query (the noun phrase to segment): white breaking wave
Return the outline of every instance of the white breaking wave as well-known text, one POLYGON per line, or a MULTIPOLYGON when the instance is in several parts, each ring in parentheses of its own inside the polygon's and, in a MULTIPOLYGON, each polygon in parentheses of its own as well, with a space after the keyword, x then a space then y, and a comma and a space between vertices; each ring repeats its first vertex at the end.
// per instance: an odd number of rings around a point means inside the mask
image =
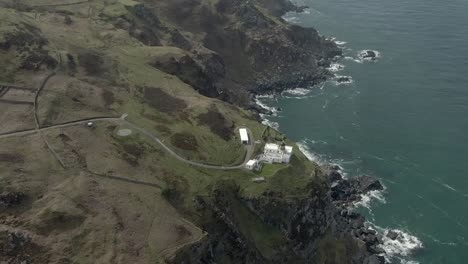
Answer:
POLYGON ((293 89, 289 89, 282 92, 281 95, 285 94, 285 93, 287 94, 300 96, 304 96, 310 93, 311 91, 311 90, 303 88, 295 88, 293 89))
MULTIPOLYGON (((423 243, 416 237, 404 231, 394 229, 393 231, 398 234, 394 241, 387 236, 390 229, 381 228, 367 221, 368 226, 382 236, 382 243, 380 246, 385 252, 385 256, 386 262, 391 263, 395 259, 399 259, 400 263, 414 264, 418 264, 418 262, 405 259, 415 250, 423 248, 423 243)), ((305 139, 297 144, 301 152, 310 160, 314 161, 320 165, 328 163, 320 156, 312 152, 306 142, 314 143, 316 141, 305 139)), ((376 200, 385 204, 386 201, 383 195, 383 191, 372 191, 367 194, 362 196, 362 201, 355 203, 355 206, 362 206, 370 209, 371 201, 376 200)), ((343 174, 343 167, 339 164, 335 164, 332 165, 338 165, 340 169, 339 172, 343 174)))
POLYGON ((342 46, 346 44, 348 42, 342 41, 337 40, 335 37, 327 37, 326 40, 334 42, 337 46, 342 46))
POLYGON ((262 124, 268 126, 277 130, 279 130, 279 124, 276 122, 269 120, 265 118, 261 115, 262 119, 262 124))
POLYGON ((354 58, 354 57, 347 56, 343 58, 346 60, 350 60, 353 61, 357 63, 363 63, 362 60, 354 58))
MULTIPOLYGON (((389 229, 384 229, 380 228, 383 235, 382 238, 382 243, 381 247, 386 253, 387 262, 392 258, 401 257, 406 257, 410 256, 413 251, 419 249, 423 248, 423 244, 417 237, 398 229, 392 231, 398 234, 397 238, 393 240, 387 236, 389 229)), ((412 263, 417 263, 416 261, 412 263)))
POLYGON ((348 176, 348 173, 344 171, 344 169, 343 164, 348 163, 354 163, 353 161, 349 162, 347 162, 341 159, 330 159, 323 155, 317 154, 311 151, 311 150, 308 143, 313 144, 320 144, 324 145, 328 144, 328 142, 319 140, 313 140, 306 138, 295 144, 297 144, 300 150, 309 160, 313 161, 322 166, 325 165, 329 165, 338 166, 339 168, 338 172, 339 172, 345 180, 348 176))
POLYGON ((378 246, 385 251, 384 258, 385 256, 386 263, 394 263, 394 259, 398 259, 400 263, 414 264, 418 264, 419 262, 412 260, 405 259, 408 257, 416 250, 420 249, 424 247, 423 243, 417 237, 412 235, 409 233, 399 229, 394 229, 384 228, 377 226, 370 222, 366 222, 366 226, 370 229, 376 231, 381 237, 382 243, 378 246), (396 238, 392 239, 388 236, 389 232, 393 232, 396 234, 396 238))
POLYGON ((410 260, 409 261, 407 260, 401 260, 401 264, 419 264, 419 262, 410 260))
POLYGON ((287 22, 293 24, 298 24, 300 21, 298 17, 290 15, 284 15, 282 18, 287 22))
POLYGON ((337 63, 332 63, 327 69, 332 72, 337 72, 342 70, 346 67, 344 65, 337 63))
MULTIPOLYGON (((270 99, 274 98, 274 95, 257 95, 255 98, 255 103, 262 108, 266 110, 272 114, 269 116, 277 116, 278 114, 278 109, 275 107, 271 107, 260 101, 261 98, 270 98, 270 99)), ((267 119, 267 115, 265 114, 260 114, 260 116, 262 120, 262 124, 273 128, 278 130, 279 128, 279 123, 272 121, 267 119)))
POLYGON ((341 46, 345 45, 347 42, 343 41, 340 41, 336 40, 334 41, 336 45, 341 46))
POLYGON ((256 95, 256 99, 268 98, 272 99, 276 96, 273 94, 263 94, 261 95, 256 95))
POLYGON ((306 8, 301 12, 304 14, 311 14, 311 9, 310 8, 306 8))
POLYGON ((320 165, 326 164, 325 163, 321 157, 312 152, 306 142, 306 140, 303 140, 297 143, 296 143, 299 148, 300 151, 310 160, 315 162, 320 165))
POLYGON ((386 202, 384 195, 383 196, 384 192, 379 190, 374 190, 360 196, 361 200, 355 203, 354 204, 355 207, 363 207, 367 209, 371 212, 372 211, 371 207, 371 203, 374 201, 377 201, 383 204, 387 203, 386 202))
POLYGON ((273 116, 277 116, 278 112, 278 109, 275 107, 271 107, 267 105, 259 100, 260 97, 257 96, 255 99, 255 103, 262 108, 268 111, 273 116))

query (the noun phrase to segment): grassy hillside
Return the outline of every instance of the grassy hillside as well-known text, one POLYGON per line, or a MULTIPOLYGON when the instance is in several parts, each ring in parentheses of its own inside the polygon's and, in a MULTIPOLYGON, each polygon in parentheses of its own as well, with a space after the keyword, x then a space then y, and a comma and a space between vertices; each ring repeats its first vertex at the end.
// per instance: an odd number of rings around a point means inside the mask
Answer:
MULTIPOLYGON (((51 0, 17 1, 0 0, 0 84, 33 88, 29 93, 11 88, 2 99, 25 100, 32 104, 21 105, 0 102, 1 133, 35 128, 34 115, 36 106, 40 126, 51 126, 76 120, 98 117, 118 117, 126 113, 129 121, 159 137, 167 146, 186 159, 212 165, 240 165, 246 156, 236 129, 247 126, 261 145, 269 137, 262 137, 266 128, 257 121, 253 113, 214 98, 206 97, 197 85, 207 83, 203 80, 190 81, 186 79, 208 71, 206 65, 193 64, 186 56, 197 58, 195 52, 206 57, 213 52, 202 46, 188 50, 181 45, 185 39, 194 46, 200 36, 188 31, 178 36, 174 30, 177 26, 170 18, 138 17, 134 8, 142 2, 127 0, 73 1, 55 1, 51 0), (41 93, 35 93, 50 73, 56 73, 45 84, 41 93), (177 67, 186 67, 184 73, 193 71, 194 75, 180 75, 177 67), (164 69, 154 67, 164 63, 164 69)), ((24 235, 24 243, 7 254, 0 254, 0 261, 27 260, 37 263, 164 263, 181 248, 204 239, 205 234, 196 223, 200 220, 193 197, 210 195, 217 182, 232 181, 240 187, 241 196, 252 198, 271 191, 280 192, 287 196, 306 196, 308 183, 318 180, 321 170, 295 148, 292 165, 265 169, 266 182, 255 184, 250 180, 258 175, 246 170, 222 171, 196 167, 180 161, 147 136, 136 131, 126 137, 118 136, 117 131, 130 128, 115 120, 97 122, 92 129, 81 124, 45 130, 40 133, 0 138, 0 193, 22 192, 24 197, 0 208, 0 231, 10 234, 17 231, 24 235)), ((240 228, 265 255, 273 254, 271 248, 286 241, 279 231, 273 232, 240 202, 236 206, 240 228)), ((214 5, 216 1, 204 1, 206 6, 214 5)))

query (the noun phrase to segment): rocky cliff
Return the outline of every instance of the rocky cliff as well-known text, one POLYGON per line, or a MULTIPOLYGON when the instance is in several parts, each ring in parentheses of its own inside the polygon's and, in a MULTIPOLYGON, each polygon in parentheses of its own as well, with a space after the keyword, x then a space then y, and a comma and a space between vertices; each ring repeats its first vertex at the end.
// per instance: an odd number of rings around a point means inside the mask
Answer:
POLYGON ((268 192, 256 198, 244 197, 240 188, 231 182, 224 182, 218 185, 210 196, 197 198, 197 209, 200 214, 199 222, 208 235, 206 239, 179 252, 173 263, 322 263, 358 263, 375 264, 384 263, 383 251, 379 246, 383 239, 373 230, 365 225, 365 218, 351 209, 352 203, 360 200, 362 194, 375 190, 383 190, 380 182, 373 177, 363 176, 349 180, 335 177, 340 173, 333 169, 328 172, 327 181, 319 183, 314 182, 303 187, 307 194, 303 196, 286 196, 280 192, 268 192), (336 195, 338 185, 349 186, 340 190, 344 195, 336 195))
POLYGON ((250 94, 278 91, 291 87, 313 85, 325 80, 330 75, 325 68, 333 57, 341 54, 341 50, 332 42, 319 35, 315 29, 287 24, 281 17, 286 11, 302 11, 298 7, 285 0, 270 1, 226 0, 213 1, 193 0, 178 0, 176 1, 142 1, 145 3, 131 7, 131 15, 121 17, 115 22, 119 27, 127 29, 132 35, 146 45, 155 46, 176 46, 186 51, 186 57, 169 59, 153 66, 179 76, 190 83, 204 95, 221 98, 229 102, 245 106, 251 103, 250 94), (197 76, 186 78, 186 71, 197 72, 197 76))
POLYGON ((31 131, 31 136, 17 137, 14 132, 33 128, 37 125, 31 117, 35 113, 42 125, 51 126, 95 117, 128 115, 128 119, 161 138, 171 149, 190 160, 216 165, 237 164, 244 154, 244 148, 233 135, 237 126, 248 126, 261 143, 287 141, 285 135, 259 124, 253 112, 252 96, 298 86, 308 86, 324 81, 330 74, 326 69, 331 60, 342 53, 334 43, 319 35, 315 29, 290 25, 280 17, 286 12, 303 10, 287 0, 153 0, 81 1, 62 3, 47 0, 20 2, 11 0, 0 0, 0 63, 2 67, 0 94, 8 99, 21 99, 24 105, 5 105, 0 116, 2 133, 11 138, 0 142, 0 262, 17 263, 365 263, 382 263, 379 236, 365 225, 365 219, 347 208, 367 192, 380 189, 382 185, 369 176, 345 181, 336 168, 321 168, 298 151, 294 153, 291 165, 282 167, 268 175, 265 183, 252 183, 255 173, 245 170, 222 171, 195 167, 176 159, 164 148, 135 130, 124 139, 118 132, 129 127, 101 120, 89 128, 81 125, 48 129, 41 138, 31 131), (34 93, 39 86, 43 94, 34 93))

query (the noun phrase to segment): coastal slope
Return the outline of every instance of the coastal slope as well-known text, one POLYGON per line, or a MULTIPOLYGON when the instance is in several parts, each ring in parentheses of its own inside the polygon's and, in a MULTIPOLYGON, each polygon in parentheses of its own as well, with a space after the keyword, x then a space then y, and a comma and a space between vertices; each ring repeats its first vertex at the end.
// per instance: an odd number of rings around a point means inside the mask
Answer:
POLYGON ((377 235, 365 226, 363 217, 346 209, 348 204, 369 190, 379 188, 377 183, 368 188, 341 179, 336 168, 324 168, 306 158, 286 135, 260 124, 252 98, 255 94, 271 92, 298 85, 312 85, 325 80, 330 74, 326 69, 332 59, 341 53, 334 43, 319 35, 316 30, 289 25, 281 17, 285 12, 303 10, 284 0, 267 1, 189 0, 163 1, 135 0, 67 1, 39 0, 16 1, 0 0, 0 122, 0 261, 17 263, 383 263, 377 235), (238 127, 248 127, 255 141, 254 153, 258 154, 267 142, 284 143, 295 146, 290 165, 269 165, 260 173, 243 170, 214 170, 209 167, 233 167, 242 164, 247 153, 239 138, 238 127), (264 183, 254 183, 252 179, 260 176, 266 178, 264 183), (210 165, 204 168, 193 163, 210 165))

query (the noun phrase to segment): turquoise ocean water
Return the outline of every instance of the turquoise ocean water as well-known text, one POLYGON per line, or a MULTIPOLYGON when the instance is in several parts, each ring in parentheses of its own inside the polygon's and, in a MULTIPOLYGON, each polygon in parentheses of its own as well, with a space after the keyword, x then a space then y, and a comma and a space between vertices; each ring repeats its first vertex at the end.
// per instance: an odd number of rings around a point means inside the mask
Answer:
POLYGON ((392 263, 468 263, 468 0, 409 0, 301 0, 311 8, 308 12, 301 14, 289 14, 284 17, 292 23, 318 28, 321 34, 334 37, 342 45, 346 57, 337 62, 345 67, 335 74, 352 77, 353 83, 339 86, 332 80, 319 87, 308 89, 295 89, 276 98, 260 98, 261 102, 269 106, 281 107, 283 111, 274 116, 266 116, 269 121, 278 123, 281 131, 300 143, 311 157, 323 162, 335 162, 341 165, 349 177, 361 174, 370 174, 379 177, 386 187, 383 200, 378 194, 361 209, 377 227, 403 230, 409 240, 385 245, 392 256, 392 263), (381 55, 377 62, 372 63, 359 61, 357 53, 365 48, 378 51, 381 55), (419 239, 425 248, 409 252, 409 248, 416 248, 419 239))

